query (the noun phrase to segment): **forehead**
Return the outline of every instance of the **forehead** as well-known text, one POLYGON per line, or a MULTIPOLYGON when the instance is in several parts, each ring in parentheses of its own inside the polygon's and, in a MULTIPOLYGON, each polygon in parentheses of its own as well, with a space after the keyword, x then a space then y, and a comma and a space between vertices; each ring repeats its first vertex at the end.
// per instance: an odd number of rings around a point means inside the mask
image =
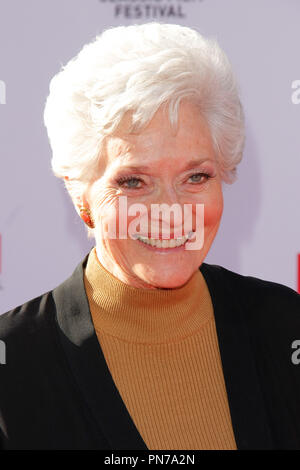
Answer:
POLYGON ((130 133, 129 130, 131 122, 131 118, 128 114, 115 133, 105 139, 104 148, 106 166, 115 167, 132 164, 160 164, 167 160, 172 166, 176 161, 184 163, 187 159, 196 158, 214 158, 214 150, 209 128, 207 124, 196 106, 190 103, 182 103, 179 108, 178 119, 178 124, 176 131, 170 124, 166 110, 160 108, 146 127, 139 134, 130 133))

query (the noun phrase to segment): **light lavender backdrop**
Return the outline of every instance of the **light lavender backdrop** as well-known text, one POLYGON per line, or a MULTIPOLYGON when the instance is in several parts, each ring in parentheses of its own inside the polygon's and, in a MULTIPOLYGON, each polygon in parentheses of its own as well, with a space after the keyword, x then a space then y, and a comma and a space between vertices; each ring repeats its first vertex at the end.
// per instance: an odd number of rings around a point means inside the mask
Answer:
POLYGON ((88 42, 107 27, 155 20, 186 25, 197 28, 204 35, 216 37, 230 58, 239 82, 246 115, 247 139, 243 162, 239 165, 239 177, 237 182, 225 188, 225 209, 219 232, 205 261, 221 265, 240 273, 275 281, 297 289, 297 255, 300 251, 300 223, 299 212, 300 164, 299 153, 300 93, 292 88, 293 81, 300 80, 299 39, 300 0, 198 0, 190 1, 170 0, 142 1, 54 0, 50 1, 30 0, 0 0, 0 231, 2 243, 0 314, 55 287, 72 273, 73 269, 91 248, 92 242, 87 240, 84 227, 74 210, 61 182, 52 175, 50 167, 51 153, 43 123, 43 111, 50 80, 54 74, 88 42), (179 15, 166 17, 159 16, 158 6, 163 11, 179 15), (145 14, 135 19, 139 11, 145 14), (115 17, 116 8, 122 10, 115 17))

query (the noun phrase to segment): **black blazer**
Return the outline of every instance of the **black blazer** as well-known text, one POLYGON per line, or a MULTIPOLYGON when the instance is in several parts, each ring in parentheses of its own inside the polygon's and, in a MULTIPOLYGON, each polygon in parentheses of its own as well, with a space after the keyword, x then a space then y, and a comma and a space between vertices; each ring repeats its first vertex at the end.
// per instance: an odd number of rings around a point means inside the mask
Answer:
MULTIPOLYGON (((0 316, 0 339, 6 344, 6 363, 0 366, 0 446, 4 449, 69 449, 148 450, 121 398, 110 373, 93 327, 83 281, 83 268, 87 260, 87 256, 77 267, 72 276, 56 288, 0 316)), ((219 266, 203 263, 200 269, 205 278, 212 298, 222 363, 234 433, 238 449, 300 449, 300 364, 292 360, 292 353, 297 359, 297 351, 292 348, 292 343, 300 338, 300 295, 286 286, 238 274, 219 266)))

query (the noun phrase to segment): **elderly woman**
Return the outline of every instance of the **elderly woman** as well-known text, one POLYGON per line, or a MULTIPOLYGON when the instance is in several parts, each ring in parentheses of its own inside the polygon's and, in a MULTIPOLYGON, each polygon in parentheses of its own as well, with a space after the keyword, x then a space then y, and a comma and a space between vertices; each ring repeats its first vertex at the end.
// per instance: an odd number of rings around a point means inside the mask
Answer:
POLYGON ((229 61, 215 41, 205 39, 194 30, 176 25, 150 23, 109 29, 89 44, 52 79, 45 111, 45 122, 53 152, 52 167, 56 176, 63 179, 77 211, 95 240, 95 246, 67 280, 54 289, 0 316, 0 339, 6 344, 7 362, 0 369, 0 440, 3 449, 257 449, 300 448, 300 367, 296 359, 295 340, 300 339, 300 296, 288 287, 252 277, 243 276, 216 265, 203 263, 219 227, 223 208, 222 185, 234 181, 244 146, 243 112, 229 61))

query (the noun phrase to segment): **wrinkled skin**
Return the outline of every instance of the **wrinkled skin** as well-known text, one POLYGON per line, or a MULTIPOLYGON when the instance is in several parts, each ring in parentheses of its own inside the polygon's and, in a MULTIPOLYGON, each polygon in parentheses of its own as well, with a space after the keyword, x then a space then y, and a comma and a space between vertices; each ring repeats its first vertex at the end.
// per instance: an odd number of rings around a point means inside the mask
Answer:
MULTIPOLYGON (((91 208, 95 225, 95 233, 97 256, 102 265, 118 279, 132 286, 142 288, 175 288, 184 285, 203 262, 217 233, 223 210, 223 201, 222 182, 209 128, 195 105, 187 101, 182 101, 179 108, 179 123, 177 133, 173 130, 161 107, 148 125, 138 134, 128 134, 130 116, 126 115, 115 134, 105 139, 98 177, 91 185, 87 198, 83 203, 91 208), (183 204, 191 204, 194 216, 196 204, 204 203, 204 243, 201 249, 195 250, 151 250, 143 243, 130 237, 126 239, 110 239, 103 236, 104 231, 117 213, 116 227, 119 228, 118 211, 119 196, 127 196, 127 206, 136 203, 143 203, 148 210, 150 224, 151 216, 151 204, 178 204, 183 208, 183 204), (140 171, 129 169, 129 165, 148 167, 140 171), (193 160, 203 160, 190 168, 186 165, 193 160), (134 178, 126 182, 120 181, 121 177, 134 178)), ((129 216, 127 220, 127 227, 136 216, 129 216)), ((174 228, 175 219, 171 220, 170 233, 174 228)), ((196 223, 193 217, 193 229, 196 223)))

